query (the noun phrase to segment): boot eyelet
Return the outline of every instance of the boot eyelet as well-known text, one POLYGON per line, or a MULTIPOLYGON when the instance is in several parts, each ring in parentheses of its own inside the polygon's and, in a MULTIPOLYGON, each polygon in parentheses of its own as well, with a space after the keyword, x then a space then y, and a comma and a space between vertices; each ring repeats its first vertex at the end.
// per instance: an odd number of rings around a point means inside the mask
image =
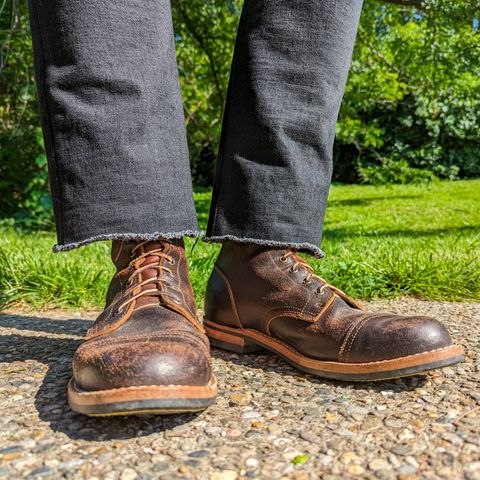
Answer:
POLYGON ((297 273, 298 271, 298 270, 293 268, 292 266, 289 270, 291 273, 297 273))
POLYGON ((111 316, 114 317, 120 314, 123 314, 123 311, 125 307, 121 308, 123 309, 117 308, 113 311, 112 312, 111 316))
POLYGON ((175 260, 171 259, 172 260, 169 259, 168 261, 170 265, 175 265, 175 260))
POLYGON ((309 285, 311 282, 310 280, 308 281, 305 279, 301 282, 305 285, 309 285))
POLYGON ((285 263, 287 262, 287 258, 282 255, 279 259, 280 262, 285 263))

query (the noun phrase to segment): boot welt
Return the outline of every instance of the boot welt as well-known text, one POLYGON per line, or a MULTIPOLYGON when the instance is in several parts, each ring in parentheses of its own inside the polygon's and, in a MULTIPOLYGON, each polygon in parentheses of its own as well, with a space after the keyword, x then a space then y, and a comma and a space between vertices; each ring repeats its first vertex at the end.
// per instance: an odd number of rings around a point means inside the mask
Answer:
POLYGON ((213 374, 209 384, 202 386, 176 385, 154 386, 136 386, 97 391, 85 391, 78 388, 72 377, 68 384, 68 402, 71 409, 76 412, 90 416, 140 415, 145 414, 169 414, 200 411, 205 409, 214 402, 217 394, 217 381, 213 374))
POLYGON ((248 353, 266 349, 278 355, 299 370, 318 376, 338 380, 364 382, 385 380, 420 374, 427 371, 448 366, 464 361, 464 351, 461 346, 453 345, 444 348, 386 360, 361 363, 350 363, 330 361, 324 361, 307 357, 285 343, 256 330, 227 327, 204 319, 204 326, 212 346, 239 353, 248 353))

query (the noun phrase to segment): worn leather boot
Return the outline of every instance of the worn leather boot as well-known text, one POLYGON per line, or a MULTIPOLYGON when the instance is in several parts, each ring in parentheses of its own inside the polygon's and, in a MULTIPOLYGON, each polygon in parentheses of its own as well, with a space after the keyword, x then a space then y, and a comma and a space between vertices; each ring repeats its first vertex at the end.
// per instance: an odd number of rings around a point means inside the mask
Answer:
POLYGON ((183 240, 147 242, 112 242, 112 258, 117 270, 108 289, 106 307, 88 331, 85 342, 76 351, 73 361, 73 376, 68 386, 68 398, 70 407, 77 412, 89 415, 118 415, 148 413, 165 414, 201 410, 214 402, 217 391, 216 380, 212 373, 208 340, 197 318, 195 301, 189 280, 183 240))
POLYGON ((368 313, 358 303, 314 273, 312 267, 292 250, 225 242, 208 283, 206 295, 204 325, 212 345, 239 353, 256 351, 263 348, 274 352, 299 369, 318 376, 349 381, 366 381, 387 379, 410 375, 460 362, 464 359, 463 348, 454 345, 446 329, 436 319, 420 316, 404 316, 387 313, 368 313))

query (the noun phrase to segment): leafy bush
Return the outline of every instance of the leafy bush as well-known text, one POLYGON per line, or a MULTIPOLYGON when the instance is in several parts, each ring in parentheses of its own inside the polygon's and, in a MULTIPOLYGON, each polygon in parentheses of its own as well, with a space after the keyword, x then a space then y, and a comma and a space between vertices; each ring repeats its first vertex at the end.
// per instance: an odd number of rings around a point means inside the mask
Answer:
POLYGON ((238 0, 177 0, 172 2, 174 26, 176 34, 177 57, 185 111, 186 124, 193 178, 197 186, 212 186, 215 158, 221 131, 221 124, 237 26, 242 2, 238 0))
POLYGON ((26 6, 25 2, 4 2, 0 9, 0 39, 1 43, 0 56, 0 218, 15 216, 17 220, 35 218, 43 206, 48 209, 48 191, 46 179, 46 164, 43 156, 43 145, 40 140, 41 136, 33 71, 33 60, 26 6))
POLYGON ((365 166, 359 165, 358 169, 358 173, 361 183, 376 185, 381 185, 393 183, 408 184, 427 183, 438 178, 429 170, 410 167, 406 160, 393 161, 391 160, 386 160, 379 166, 365 166))
POLYGON ((364 8, 348 84, 338 123, 335 149, 336 179, 351 181, 394 181, 409 182, 412 174, 418 179, 426 180, 430 175, 423 175, 415 171, 399 175, 399 171, 406 172, 405 162, 411 167, 428 171, 441 178, 452 179, 480 176, 480 35, 478 29, 478 6, 475 1, 423 0, 414 8, 367 0, 364 8), (387 167, 394 170, 389 173, 385 171, 387 167))

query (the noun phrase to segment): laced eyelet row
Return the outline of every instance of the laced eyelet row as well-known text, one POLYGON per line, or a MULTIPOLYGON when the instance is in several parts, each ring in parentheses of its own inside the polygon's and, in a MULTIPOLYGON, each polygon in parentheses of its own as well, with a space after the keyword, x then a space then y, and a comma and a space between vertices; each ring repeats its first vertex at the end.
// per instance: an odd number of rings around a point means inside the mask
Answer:
MULTIPOLYGON (((149 294, 157 293, 161 284, 168 286, 173 289, 176 289, 175 285, 164 281, 160 277, 163 272, 167 272, 172 278, 173 274, 171 269, 163 265, 153 263, 155 264, 146 264, 134 269, 132 273, 129 277, 126 282, 127 291, 131 289, 134 283, 135 277, 145 270, 152 269, 157 270, 157 275, 156 276, 140 282, 136 287, 140 287, 150 284, 154 284, 156 288, 152 289, 142 290, 125 301, 117 308, 113 314, 115 315, 119 313, 134 300, 142 296, 149 294)), ((129 265, 133 267, 138 260, 152 255, 152 256, 156 255, 163 259, 171 265, 175 265, 175 260, 164 252, 164 247, 162 246, 144 252, 137 257, 135 257, 137 250, 149 241, 144 241, 134 246, 130 251, 129 256, 132 260, 129 265)), ((162 294, 168 296, 177 304, 182 304, 181 300, 164 292, 162 294)))
MULTIPOLYGON (((134 258, 135 254, 138 249, 139 248, 149 242, 150 241, 143 241, 145 242, 141 242, 133 247, 129 252, 129 258, 134 258)), ((170 257, 166 257, 167 262, 171 265, 175 265, 175 261, 174 259, 170 257)), ((160 247, 154 250, 155 251, 159 253, 163 252, 165 250, 164 249, 161 245, 160 247)))
MULTIPOLYGON (((299 261, 295 258, 295 262, 288 270, 289 272, 294 273, 298 272, 298 266, 302 266, 308 271, 307 276, 303 279, 302 284, 307 285, 312 284, 312 278, 315 278, 324 283, 320 287, 315 290, 315 293, 322 295, 324 292, 326 287, 329 286, 325 280, 319 276, 315 274, 312 267, 306 263, 299 261)), ((289 257, 294 255, 294 251, 289 251, 278 258, 281 263, 286 263, 289 257)))
POLYGON ((316 289, 315 292, 316 294, 323 295, 325 288, 329 285, 327 284, 323 284, 321 287, 316 289))

